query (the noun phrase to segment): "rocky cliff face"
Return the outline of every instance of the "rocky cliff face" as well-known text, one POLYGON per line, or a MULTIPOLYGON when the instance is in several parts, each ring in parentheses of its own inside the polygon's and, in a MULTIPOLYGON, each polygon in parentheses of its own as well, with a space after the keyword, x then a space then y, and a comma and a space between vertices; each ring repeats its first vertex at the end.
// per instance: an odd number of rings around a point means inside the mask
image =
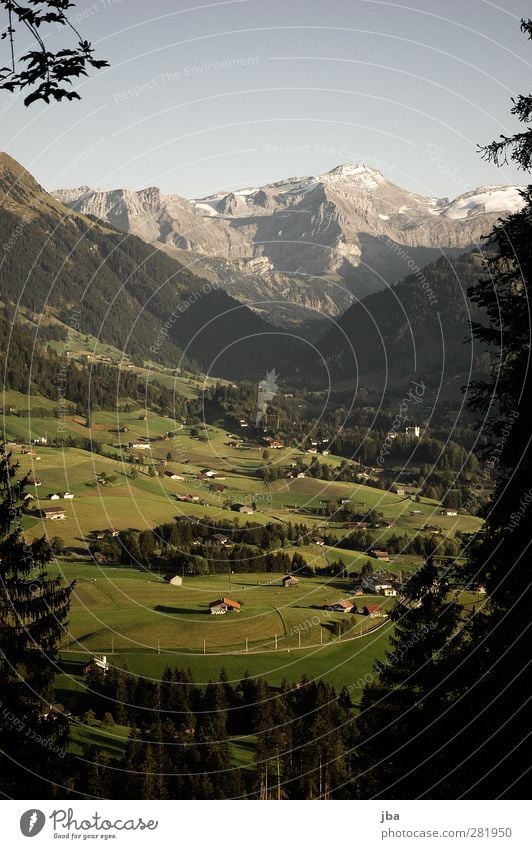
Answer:
POLYGON ((422 266, 444 254, 455 255, 479 244, 497 218, 520 207, 521 201, 517 186, 485 186, 451 199, 418 196, 388 181, 380 172, 363 165, 342 165, 317 177, 291 178, 260 187, 221 192, 196 200, 161 194, 158 189, 100 191, 86 187, 57 191, 54 196, 64 204, 102 219, 122 230, 167 247, 193 252, 205 269, 217 267, 218 281, 236 297, 248 301, 283 300, 289 313, 291 304, 331 315, 341 312, 350 302, 402 279, 416 265, 422 266), (219 257, 228 261, 220 274, 219 257))

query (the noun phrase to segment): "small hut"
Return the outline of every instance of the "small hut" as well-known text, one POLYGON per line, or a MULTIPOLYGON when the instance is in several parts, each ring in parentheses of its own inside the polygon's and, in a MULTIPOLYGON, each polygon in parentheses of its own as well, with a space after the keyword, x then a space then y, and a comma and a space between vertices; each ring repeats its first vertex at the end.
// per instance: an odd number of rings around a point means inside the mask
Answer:
POLYGON ((299 585, 299 580, 298 578, 291 575, 286 575, 282 580, 283 587, 298 587, 299 585))

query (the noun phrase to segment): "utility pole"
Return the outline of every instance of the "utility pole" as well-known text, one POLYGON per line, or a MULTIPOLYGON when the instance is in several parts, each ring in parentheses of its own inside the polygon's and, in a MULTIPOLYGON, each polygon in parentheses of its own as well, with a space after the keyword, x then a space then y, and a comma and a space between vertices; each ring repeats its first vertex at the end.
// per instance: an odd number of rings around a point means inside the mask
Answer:
POLYGON ((275 650, 277 650, 278 646, 278 636, 276 632, 275 637, 275 650))
POLYGON ((206 652, 206 640, 204 636, 203 641, 203 653, 205 656, 206 652))
POLYGON ((246 653, 248 653, 248 638, 246 635, 246 653))

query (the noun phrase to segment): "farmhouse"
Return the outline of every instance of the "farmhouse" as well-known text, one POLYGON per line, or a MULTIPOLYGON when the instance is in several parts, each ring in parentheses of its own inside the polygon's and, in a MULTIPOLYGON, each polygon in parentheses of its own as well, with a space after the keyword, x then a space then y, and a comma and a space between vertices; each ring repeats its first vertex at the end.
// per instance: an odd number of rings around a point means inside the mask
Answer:
POLYGON ((386 587, 383 591, 384 596, 389 597, 396 597, 397 595, 397 590, 390 586, 386 587))
POLYGON ((150 444, 146 442, 129 442, 128 444, 128 448, 130 449, 141 450, 149 450, 150 448, 150 444))
POLYGON ((58 500, 60 499, 60 495, 57 493, 51 493, 46 497, 50 500, 58 500))
POLYGON ((36 486, 41 486, 42 482, 39 478, 29 477, 28 480, 28 484, 36 486))
POLYGON ((298 578, 291 575, 286 575, 282 580, 283 587, 298 587, 299 585, 299 580, 298 578))
POLYGON ((263 440, 270 448, 279 450, 284 448, 284 443, 271 437, 264 437, 263 440))
POLYGON ((441 510, 441 514, 446 516, 453 517, 458 515, 458 511, 454 509, 450 509, 442 511, 441 510))
POLYGON ((377 559, 387 561, 389 561, 389 554, 387 550, 371 549, 370 554, 377 559))
POLYGON ((375 592, 378 593, 383 593, 386 589, 390 589, 392 588, 390 584, 386 583, 375 583, 375 592))
POLYGON ((325 545, 325 541, 322 537, 318 536, 314 537, 312 539, 313 543, 319 546, 323 546, 325 545))
POLYGON ((213 615, 217 615, 224 614, 230 610, 240 611, 241 605, 237 602, 227 598, 223 597, 214 601, 209 604, 210 613, 213 615))
POLYGON ((365 606, 363 610, 364 614, 372 618, 382 618, 386 616, 386 614, 381 605, 370 604, 365 606))
POLYGON ((166 472, 164 474, 168 477, 173 480, 184 480, 184 476, 183 476, 172 471, 164 471, 166 472))
POLYGON ((64 509, 46 509, 41 511, 41 517, 47 520, 62 520, 66 519, 66 515, 64 509))
POLYGON ((68 491, 60 493, 62 499, 71 500, 74 498, 74 494, 72 492, 68 491))

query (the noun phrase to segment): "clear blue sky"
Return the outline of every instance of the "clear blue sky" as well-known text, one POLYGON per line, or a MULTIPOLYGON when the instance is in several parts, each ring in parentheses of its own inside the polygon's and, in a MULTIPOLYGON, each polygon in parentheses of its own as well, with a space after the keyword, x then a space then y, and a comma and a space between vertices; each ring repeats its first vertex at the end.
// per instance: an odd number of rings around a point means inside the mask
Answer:
POLYGON ((71 13, 75 24, 112 66, 80 84, 81 102, 24 107, 21 101, 0 95, 0 146, 25 165, 47 189, 86 184, 106 188, 160 186, 164 192, 196 197, 218 190, 263 183, 291 175, 320 174, 342 162, 364 162, 380 169, 390 180, 425 195, 453 196, 481 184, 526 182, 526 176, 511 168, 497 169, 481 160, 475 146, 518 127, 509 113, 511 95, 532 90, 532 46, 519 31, 519 18, 532 16, 530 0, 395 0, 217 0, 82 0, 71 13))

